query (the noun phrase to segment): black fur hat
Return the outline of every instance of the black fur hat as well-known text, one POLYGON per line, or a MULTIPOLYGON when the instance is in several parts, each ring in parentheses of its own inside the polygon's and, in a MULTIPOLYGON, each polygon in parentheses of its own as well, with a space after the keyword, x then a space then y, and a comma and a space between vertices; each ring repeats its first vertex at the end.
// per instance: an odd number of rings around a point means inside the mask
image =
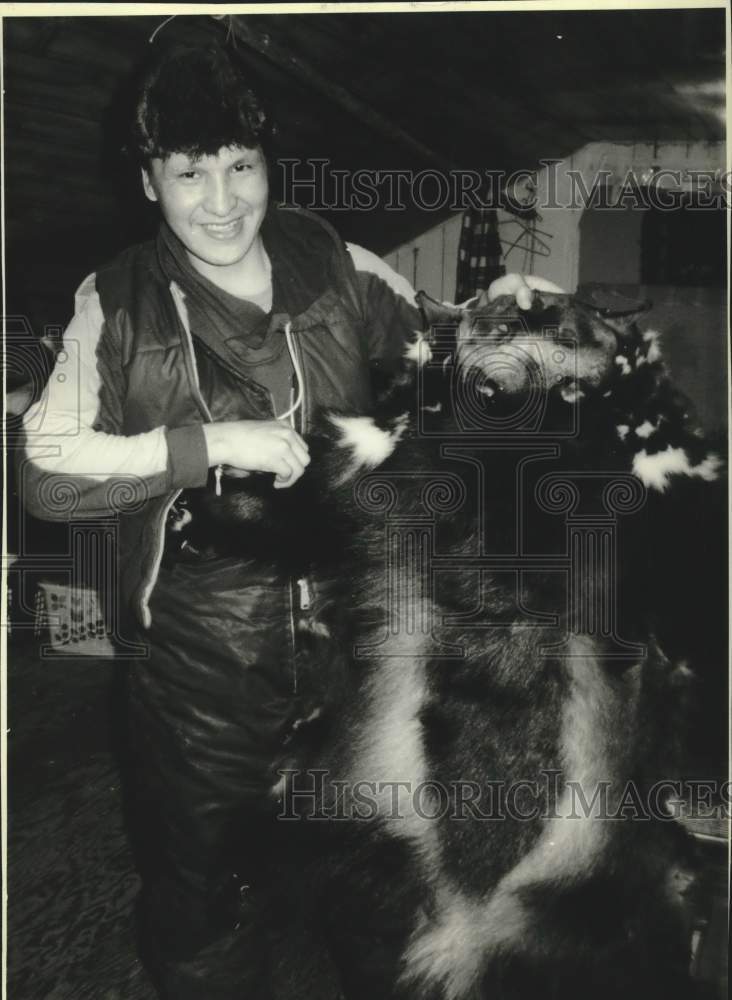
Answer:
POLYGON ((128 155, 146 168, 153 158, 164 158, 175 152, 185 153, 193 157, 216 154, 222 147, 241 145, 251 148, 262 147, 266 158, 268 142, 273 130, 268 117, 254 93, 250 90, 241 65, 234 54, 221 45, 202 47, 174 47, 159 52, 142 68, 130 133, 125 149, 128 155))

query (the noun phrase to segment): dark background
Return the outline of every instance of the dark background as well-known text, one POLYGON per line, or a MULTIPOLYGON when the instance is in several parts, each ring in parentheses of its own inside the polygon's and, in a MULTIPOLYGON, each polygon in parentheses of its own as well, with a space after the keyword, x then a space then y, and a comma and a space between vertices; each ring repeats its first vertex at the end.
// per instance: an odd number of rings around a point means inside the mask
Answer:
MULTIPOLYGON (((505 12, 178 16, 160 28, 155 42, 225 39, 240 52, 255 91, 267 101, 279 128, 276 157, 328 159, 331 169, 534 169, 541 159, 562 157, 592 141, 720 141, 719 98, 698 89, 724 78, 724 10, 565 12, 505 12)), ((130 73, 150 49, 149 38, 166 18, 159 16, 7 17, 3 20, 4 44, 7 313, 27 315, 38 333, 46 324, 65 325, 71 315, 73 291, 84 277, 121 248, 151 233, 157 214, 141 195, 138 178, 127 175, 118 156, 130 73)), ((325 212, 344 237, 383 254, 429 228, 449 213, 421 211, 412 203, 403 211, 325 212)), ((281 171, 273 170, 275 191, 281 171)))

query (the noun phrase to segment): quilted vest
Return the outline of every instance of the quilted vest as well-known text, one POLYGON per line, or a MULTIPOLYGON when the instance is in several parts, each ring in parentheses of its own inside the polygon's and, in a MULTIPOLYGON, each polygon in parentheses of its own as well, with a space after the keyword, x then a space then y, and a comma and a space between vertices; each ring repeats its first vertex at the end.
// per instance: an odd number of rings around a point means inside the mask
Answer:
MULTIPOLYGON (((116 433, 137 434, 159 426, 182 427, 209 421, 273 417, 270 395, 250 378, 246 370, 216 353, 216 345, 198 340, 189 329, 182 292, 168 282, 159 263, 154 242, 132 247, 96 273, 96 285, 106 325, 103 336, 110 336, 117 346, 124 387, 124 399, 116 433)), ((306 255, 313 243, 321 252, 320 269, 326 276, 325 286, 300 315, 272 317, 275 323, 289 320, 303 376, 303 404, 298 414, 297 429, 306 434, 314 411, 323 405, 352 413, 365 412, 371 401, 368 347, 354 266, 341 240, 325 221, 301 209, 277 209, 277 229, 284 253, 306 255)), ((148 500, 137 510, 121 517, 119 541, 120 589, 125 609, 131 605, 145 625, 150 620, 147 605, 161 562, 166 514, 180 491, 148 500)))

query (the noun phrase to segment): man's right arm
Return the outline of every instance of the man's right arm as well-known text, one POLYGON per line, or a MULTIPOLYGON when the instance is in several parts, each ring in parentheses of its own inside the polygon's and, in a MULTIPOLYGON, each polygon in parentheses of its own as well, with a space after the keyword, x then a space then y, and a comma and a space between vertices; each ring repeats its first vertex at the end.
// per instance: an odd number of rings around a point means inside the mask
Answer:
POLYGON ((201 426, 172 429, 161 426, 140 434, 126 435, 122 432, 125 383, 120 351, 107 330, 92 275, 83 282, 77 293, 75 314, 65 333, 63 345, 40 400, 27 411, 23 419, 25 439, 20 476, 23 503, 33 515, 51 520, 100 515, 123 508, 129 510, 150 498, 180 488, 203 485, 207 472, 205 440, 201 426))
POLYGON ((241 420, 242 421, 208 423, 203 427, 210 465, 226 465, 243 472, 270 472, 275 475, 274 488, 285 488, 294 484, 301 476, 310 460, 307 443, 285 420, 241 420))
POLYGON ((272 471, 278 476, 277 485, 290 485, 300 475, 308 457, 303 442, 290 427, 274 421, 258 422, 245 421, 174 428, 159 426, 141 434, 125 435, 122 431, 126 389, 120 349, 106 327, 92 274, 77 291, 75 315, 65 333, 64 344, 41 397, 24 416, 25 445, 22 455, 19 480, 24 504, 32 515, 49 520, 66 520, 74 516, 98 516, 117 511, 134 509, 146 500, 179 489, 204 486, 210 466, 225 463, 252 470, 272 471))

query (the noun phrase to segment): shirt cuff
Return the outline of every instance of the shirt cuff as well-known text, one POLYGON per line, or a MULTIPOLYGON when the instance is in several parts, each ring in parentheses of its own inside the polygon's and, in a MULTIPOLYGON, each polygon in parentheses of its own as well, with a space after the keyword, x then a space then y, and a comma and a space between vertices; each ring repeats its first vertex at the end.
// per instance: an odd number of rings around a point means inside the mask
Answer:
POLYGON ((168 450, 167 470, 171 489, 196 488, 206 485, 208 474, 208 453, 202 424, 166 429, 166 439, 168 450))

